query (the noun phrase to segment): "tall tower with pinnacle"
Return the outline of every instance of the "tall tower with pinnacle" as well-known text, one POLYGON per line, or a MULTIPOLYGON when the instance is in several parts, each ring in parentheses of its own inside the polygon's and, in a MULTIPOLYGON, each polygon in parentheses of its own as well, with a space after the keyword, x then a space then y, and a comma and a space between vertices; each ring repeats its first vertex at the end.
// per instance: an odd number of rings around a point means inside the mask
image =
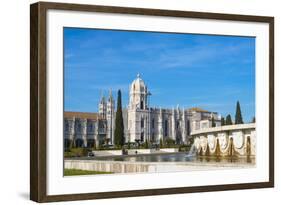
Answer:
POLYGON ((133 81, 130 87, 130 94, 129 105, 129 109, 139 109, 144 110, 148 109, 148 97, 149 93, 147 89, 147 87, 142 79, 141 80, 140 74, 137 74, 137 78, 133 81))
POLYGON ((143 80, 141 78, 139 74, 138 74, 135 80, 131 83, 130 88, 129 96, 128 115, 128 134, 130 137, 130 141, 133 142, 137 141, 142 142, 143 142, 150 139, 150 112, 148 102, 148 97, 150 94, 148 91, 147 87, 143 80))
POLYGON ((110 144, 114 143, 113 142, 114 127, 115 117, 115 103, 114 99, 112 95, 112 91, 110 89, 107 103, 106 117, 107 121, 107 138, 110 144))
POLYGON ((106 117, 107 105, 105 97, 104 98, 103 93, 101 93, 101 96, 99 104, 99 117, 103 118, 104 120, 106 117))

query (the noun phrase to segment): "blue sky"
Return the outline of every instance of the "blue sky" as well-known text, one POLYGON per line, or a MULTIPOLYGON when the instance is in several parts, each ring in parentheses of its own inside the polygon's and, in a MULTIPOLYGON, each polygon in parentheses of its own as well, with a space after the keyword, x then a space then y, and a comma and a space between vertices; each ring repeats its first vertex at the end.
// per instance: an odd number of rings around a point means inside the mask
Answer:
POLYGON ((121 89, 123 107, 128 104, 129 86, 139 72, 151 92, 150 105, 154 107, 170 108, 178 106, 186 108, 197 107, 220 113, 224 116, 230 113, 234 119, 236 100, 240 101, 244 121, 250 121, 255 114, 255 38, 247 37, 188 34, 173 34, 153 32, 140 32, 69 28, 64 28, 64 101, 65 111, 96 112, 101 92, 106 96, 111 88, 116 100, 117 89, 121 89))

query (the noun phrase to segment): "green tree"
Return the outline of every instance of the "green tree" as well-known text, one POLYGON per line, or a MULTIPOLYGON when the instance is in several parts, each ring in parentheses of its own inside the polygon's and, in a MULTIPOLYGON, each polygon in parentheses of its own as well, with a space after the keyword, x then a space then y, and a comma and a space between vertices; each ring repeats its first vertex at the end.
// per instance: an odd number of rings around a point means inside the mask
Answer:
POLYGON ((147 149, 149 148, 149 144, 147 139, 146 139, 144 144, 144 148, 147 149))
POLYGON ((212 127, 216 127, 216 125, 214 117, 212 115, 211 121, 211 125, 212 127))
POLYGON ((232 121, 231 116, 229 113, 226 117, 225 125, 232 125, 232 121))
POLYGON ((239 101, 237 101, 236 108, 235 120, 235 124, 243 124, 243 120, 241 110, 239 101))
POLYGON ((171 139, 172 138, 168 138, 165 140, 165 144, 166 143, 168 147, 170 147, 174 145, 175 145, 175 140, 171 139))
POLYGON ((115 123, 114 137, 114 141, 115 145, 119 146, 123 146, 124 144, 124 127, 122 111, 122 107, 121 92, 122 91, 118 90, 117 107, 115 123))
POLYGON ((223 117, 221 117, 221 126, 224 126, 225 124, 225 118, 223 117))
POLYGON ((161 137, 160 140, 159 144, 160 148, 163 148, 163 139, 161 137))

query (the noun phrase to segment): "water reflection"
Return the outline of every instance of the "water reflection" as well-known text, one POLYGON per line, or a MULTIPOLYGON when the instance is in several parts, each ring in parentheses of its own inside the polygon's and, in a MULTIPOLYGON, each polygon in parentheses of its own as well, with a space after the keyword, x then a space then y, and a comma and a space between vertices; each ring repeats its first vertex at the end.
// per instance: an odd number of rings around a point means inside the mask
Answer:
POLYGON ((161 154, 145 155, 125 156, 95 157, 91 159, 106 161, 119 161, 140 162, 197 162, 206 163, 211 162, 232 163, 255 163, 255 159, 250 157, 240 157, 242 158, 236 157, 218 157, 192 156, 188 155, 185 153, 175 153, 171 154, 161 154))

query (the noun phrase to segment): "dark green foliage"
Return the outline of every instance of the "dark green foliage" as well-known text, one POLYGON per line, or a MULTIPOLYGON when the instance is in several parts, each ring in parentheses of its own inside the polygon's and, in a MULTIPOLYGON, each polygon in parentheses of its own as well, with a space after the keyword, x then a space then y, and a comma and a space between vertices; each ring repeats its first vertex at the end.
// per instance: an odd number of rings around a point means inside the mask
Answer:
POLYGON ((232 125, 232 121, 231 116, 229 113, 226 117, 225 125, 232 125))
POLYGON ((87 156, 88 152, 89 152, 92 150, 88 148, 71 148, 64 152, 64 156, 65 158, 78 157, 82 157, 87 156))
POLYGON ((159 141, 160 148, 163 148, 163 140, 164 139, 160 138, 160 143, 159 141))
POLYGON ((211 119, 211 125, 212 127, 216 127, 216 124, 213 116, 211 119))
POLYGON ((243 124, 243 120, 241 110, 239 101, 237 101, 236 108, 235 120, 235 124, 243 124))
POLYGON ((174 145, 175 145, 175 140, 171 139, 172 138, 167 138, 165 141, 166 145, 169 147, 170 147, 174 145))
POLYGON ((190 146, 184 145, 180 145, 178 149, 180 153, 181 152, 186 152, 190 150, 190 146))
POLYGON ((144 148, 147 149, 149 148, 149 144, 147 138, 144 143, 144 148))
POLYGON ((124 126, 122 112, 122 107, 121 92, 122 91, 118 90, 117 107, 116 117, 115 122, 114 139, 114 142, 116 146, 123 146, 124 144, 124 126))
POLYGON ((221 117, 221 126, 224 126, 225 124, 225 118, 223 117, 221 117))

